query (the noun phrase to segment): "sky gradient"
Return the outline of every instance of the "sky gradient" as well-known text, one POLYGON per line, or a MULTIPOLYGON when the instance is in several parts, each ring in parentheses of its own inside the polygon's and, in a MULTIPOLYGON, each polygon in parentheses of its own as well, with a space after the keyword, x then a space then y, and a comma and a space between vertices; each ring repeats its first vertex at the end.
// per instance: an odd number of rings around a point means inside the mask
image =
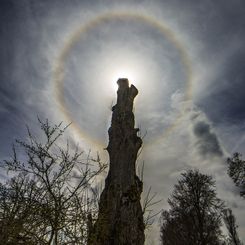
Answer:
MULTIPOLYGON (((72 124, 67 133, 68 139, 86 150, 98 151, 106 160, 107 156, 103 149, 108 144, 107 130, 110 123, 111 113, 110 109, 116 100, 116 82, 119 76, 126 76, 139 90, 135 105, 136 126, 140 127, 142 136, 146 134, 143 149, 138 161, 139 165, 145 162, 144 178, 145 192, 150 185, 162 201, 156 209, 167 208, 167 200, 181 172, 187 169, 196 168, 215 177, 219 196, 232 209, 237 218, 240 235, 245 242, 245 201, 239 197, 239 192, 227 175, 226 158, 236 151, 245 154, 245 136, 244 132, 245 106, 244 100, 245 92, 245 18, 244 14, 245 4, 244 0, 198 1, 191 0, 141 1, 114 1, 110 0, 92 1, 64 0, 42 1, 20 0, 22 1, 1 0, 0 5, 0 102, 0 135, 0 160, 8 158, 11 151, 11 146, 15 139, 26 139, 26 124, 39 135, 37 116, 55 123, 62 121, 72 124)), ((159 244, 157 221, 148 237, 148 244, 159 244)))

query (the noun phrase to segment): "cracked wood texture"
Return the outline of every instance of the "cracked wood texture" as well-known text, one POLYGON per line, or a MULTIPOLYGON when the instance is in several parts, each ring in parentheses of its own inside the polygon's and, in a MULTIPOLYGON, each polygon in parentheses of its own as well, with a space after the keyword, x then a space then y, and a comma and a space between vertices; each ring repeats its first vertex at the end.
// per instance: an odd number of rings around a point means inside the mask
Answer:
POLYGON ((133 103, 138 91, 134 85, 129 86, 128 79, 119 79, 117 83, 119 87, 117 93, 117 104, 112 109, 112 117, 111 126, 108 131, 109 137, 109 143, 107 149, 110 160, 110 168, 105 183, 105 187, 100 197, 98 218, 89 233, 88 245, 143 245, 145 240, 144 231, 143 213, 140 201, 140 197, 142 192, 143 184, 136 174, 136 170, 135 165, 138 151, 142 144, 141 138, 137 136, 138 129, 134 128, 135 123, 133 111, 133 103))

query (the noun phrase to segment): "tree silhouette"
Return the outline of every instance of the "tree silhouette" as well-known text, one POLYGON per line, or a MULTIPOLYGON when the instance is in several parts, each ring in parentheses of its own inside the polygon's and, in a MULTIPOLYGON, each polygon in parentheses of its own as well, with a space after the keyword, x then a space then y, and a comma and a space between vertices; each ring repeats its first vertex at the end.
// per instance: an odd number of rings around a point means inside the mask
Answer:
POLYGON ((245 161, 243 160, 242 159, 242 154, 238 153, 234 153, 232 158, 228 158, 227 160, 228 166, 228 174, 232 179, 236 185, 237 186, 241 188, 241 193, 240 191, 241 196, 245 197, 245 161))
POLYGON ((17 145, 13 149, 13 155, 11 160, 6 160, 1 164, 7 171, 12 173, 14 176, 4 184, 0 184, 0 244, 85 244, 87 240, 87 236, 91 218, 96 207, 96 203, 90 191, 90 182, 100 173, 105 169, 106 165, 102 163, 99 158, 94 160, 87 156, 85 160, 81 158, 83 153, 76 148, 72 153, 68 141, 65 148, 59 146, 61 138, 67 127, 62 127, 62 124, 51 126, 48 121, 44 122, 39 120, 40 125, 45 137, 44 142, 37 140, 28 129, 28 141, 17 141, 17 145))
POLYGON ((227 229, 229 237, 228 240, 228 244, 233 245, 242 245, 242 243, 239 238, 237 231, 237 228, 235 216, 233 215, 232 210, 228 208, 229 209, 224 209, 223 214, 224 214, 223 219, 227 229))
POLYGON ((145 227, 142 208, 140 200, 143 187, 143 183, 136 174, 136 161, 138 152, 142 145, 142 140, 138 135, 139 129, 135 128, 135 120, 133 110, 133 102, 138 93, 137 88, 133 85, 129 86, 129 80, 121 77, 118 81, 117 101, 116 105, 112 107, 112 115, 111 126, 108 131, 109 137, 109 142, 106 150, 108 151, 110 164, 109 171, 105 183, 105 187, 101 194, 99 204, 99 211, 98 218, 95 222, 90 233, 88 245, 143 245, 145 241, 145 237, 144 233, 145 227))
POLYGON ((199 245, 210 245, 221 244, 222 240, 221 237, 222 214, 221 212, 224 206, 222 201, 217 196, 215 186, 215 182, 212 177, 201 173, 197 170, 191 170, 181 174, 181 178, 175 186, 172 194, 168 201, 170 208, 168 211, 163 211, 161 219, 161 242, 165 245, 188 245, 192 244, 199 245))

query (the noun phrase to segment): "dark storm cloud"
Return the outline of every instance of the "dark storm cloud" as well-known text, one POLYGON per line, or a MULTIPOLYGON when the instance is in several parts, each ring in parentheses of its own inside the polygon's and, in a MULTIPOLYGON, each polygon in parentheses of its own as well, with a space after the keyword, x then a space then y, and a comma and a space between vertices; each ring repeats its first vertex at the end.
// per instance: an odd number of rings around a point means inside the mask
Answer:
POLYGON ((223 154, 218 140, 216 135, 212 132, 211 131, 210 125, 207 122, 203 121, 198 121, 194 123, 193 128, 193 132, 196 137, 196 143, 198 150, 201 155, 205 157, 210 155, 213 156, 222 156, 223 154))

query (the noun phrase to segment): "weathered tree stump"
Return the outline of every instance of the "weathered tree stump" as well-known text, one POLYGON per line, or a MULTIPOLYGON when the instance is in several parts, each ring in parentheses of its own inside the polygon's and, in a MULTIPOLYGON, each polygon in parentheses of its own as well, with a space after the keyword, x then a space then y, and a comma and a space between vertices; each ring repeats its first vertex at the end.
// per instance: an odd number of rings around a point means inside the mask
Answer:
POLYGON ((111 126, 108 131, 109 135, 109 143, 107 149, 110 160, 110 168, 105 183, 105 187, 100 198, 98 218, 93 227, 89 235, 88 244, 91 245, 143 245, 145 240, 144 231, 143 213, 140 201, 140 197, 142 192, 143 184, 136 174, 136 170, 135 165, 138 151, 142 144, 141 138, 137 136, 138 129, 134 128, 134 124, 133 103, 134 99, 139 92, 134 85, 129 86, 128 79, 119 79, 118 82, 119 87, 117 93, 117 103, 112 109, 112 119, 111 126))

